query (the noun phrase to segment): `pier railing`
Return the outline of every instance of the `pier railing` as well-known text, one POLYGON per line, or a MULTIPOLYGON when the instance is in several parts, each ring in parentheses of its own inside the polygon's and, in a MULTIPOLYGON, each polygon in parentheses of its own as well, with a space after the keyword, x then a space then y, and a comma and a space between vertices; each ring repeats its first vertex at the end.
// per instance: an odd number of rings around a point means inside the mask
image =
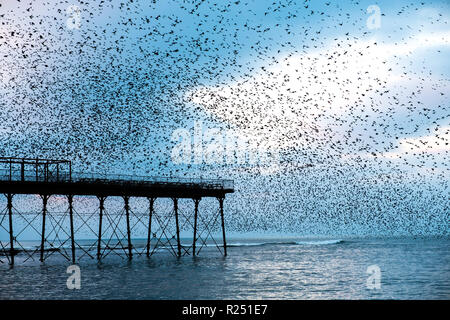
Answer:
POLYGON ((130 175, 75 172, 71 174, 64 172, 58 172, 58 174, 50 172, 38 172, 38 174, 34 171, 29 170, 25 171, 13 171, 5 169, 0 169, 0 181, 22 182, 26 182, 73 183, 105 183, 128 184, 151 185, 158 185, 165 186, 176 185, 195 186, 207 189, 234 189, 234 180, 192 178, 164 177, 144 176, 130 175))

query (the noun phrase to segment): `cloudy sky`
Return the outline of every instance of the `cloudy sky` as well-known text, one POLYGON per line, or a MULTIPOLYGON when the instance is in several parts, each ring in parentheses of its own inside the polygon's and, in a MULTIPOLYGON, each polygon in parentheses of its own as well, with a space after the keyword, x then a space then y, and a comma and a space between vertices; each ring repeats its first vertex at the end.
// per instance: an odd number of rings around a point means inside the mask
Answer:
POLYGON ((238 191, 227 200, 230 228, 237 231, 289 232, 303 234, 449 234, 449 195, 450 67, 450 4, 446 1, 191 1, 0 1, 0 149, 6 155, 70 158, 78 171, 174 176, 232 177, 238 191), (263 161, 259 158, 267 152, 274 156, 263 161), (246 156, 240 160, 237 153, 243 149, 246 156), (256 154, 257 162, 248 160, 256 154))

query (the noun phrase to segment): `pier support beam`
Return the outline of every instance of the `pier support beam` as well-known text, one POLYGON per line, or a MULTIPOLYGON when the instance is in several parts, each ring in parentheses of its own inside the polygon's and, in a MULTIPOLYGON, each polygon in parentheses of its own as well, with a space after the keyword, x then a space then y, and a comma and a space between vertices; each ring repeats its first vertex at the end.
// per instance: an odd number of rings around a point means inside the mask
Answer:
POLYGON ((102 230, 102 225, 104 206, 104 202, 106 197, 100 196, 98 197, 99 201, 99 228, 98 235, 97 254, 97 259, 100 260, 101 256, 101 248, 102 230))
POLYGON ((127 229, 128 248, 128 257, 131 261, 132 257, 132 253, 131 234, 130 228, 129 211, 129 198, 128 196, 124 196, 125 208, 126 215, 127 229))
POLYGON ((67 196, 68 200, 69 210, 70 226, 71 246, 72 257, 72 261, 74 264, 76 259, 75 256, 75 246, 74 233, 73 214, 73 195, 69 195, 67 196))
POLYGON ((220 197, 218 198, 219 202, 220 210, 222 229, 223 240, 224 256, 227 256, 226 236, 225 233, 224 215, 223 205, 224 199, 224 198, 225 197, 220 197))
POLYGON ((7 194, 7 198, 8 204, 7 203, 9 218, 9 226, 10 246, 10 261, 11 265, 14 265, 14 258, 15 254, 14 249, 14 239, 13 232, 12 213, 12 201, 13 195, 11 194, 7 194))
POLYGON ((40 257, 40 261, 42 262, 44 261, 44 257, 45 239, 45 227, 47 208, 47 203, 49 196, 47 195, 41 195, 43 201, 42 220, 42 227, 41 238, 40 257))
POLYGON ((174 205, 174 209, 176 222, 176 228, 177 246, 177 254, 179 258, 181 255, 181 248, 179 232, 179 226, 178 207, 178 198, 173 198, 174 205))
POLYGON ((194 221, 193 240, 193 256, 197 255, 196 254, 196 247, 197 233, 197 229, 198 211, 199 203, 201 199, 202 198, 194 198, 195 209, 194 214, 194 221))
POLYGON ((155 198, 148 198, 149 202, 149 215, 148 234, 147 241, 146 254, 148 258, 150 254, 150 248, 152 233, 152 227, 151 229, 152 223, 152 218, 154 207, 154 202, 155 198))

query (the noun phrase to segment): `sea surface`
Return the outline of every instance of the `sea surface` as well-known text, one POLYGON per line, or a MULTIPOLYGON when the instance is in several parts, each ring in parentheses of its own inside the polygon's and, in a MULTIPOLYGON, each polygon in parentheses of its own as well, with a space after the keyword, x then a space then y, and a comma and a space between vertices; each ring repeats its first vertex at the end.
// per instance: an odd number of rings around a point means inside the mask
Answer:
MULTIPOLYGON (((67 286, 67 267, 72 264, 56 251, 44 263, 40 263, 37 256, 23 264, 24 257, 17 256, 18 263, 13 267, 9 266, 3 255, 0 259, 0 299, 450 299, 450 239, 414 239, 408 238, 386 239, 346 239, 342 238, 312 239, 297 238, 267 239, 229 239, 228 257, 223 257, 212 244, 202 249, 199 257, 185 256, 176 259, 168 250, 162 250, 149 258, 135 255, 130 262, 123 255, 111 254, 100 262, 85 256, 77 264, 80 268, 82 288, 69 290, 67 286)), ((139 239, 134 244, 139 248, 139 239)), ((184 238, 182 243, 190 241, 184 238)))

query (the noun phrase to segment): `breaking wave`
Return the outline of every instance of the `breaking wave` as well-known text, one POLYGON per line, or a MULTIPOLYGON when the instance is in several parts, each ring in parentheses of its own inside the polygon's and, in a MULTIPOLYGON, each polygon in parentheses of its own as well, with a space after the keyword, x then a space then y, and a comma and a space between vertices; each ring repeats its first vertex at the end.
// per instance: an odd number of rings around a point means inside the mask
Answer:
POLYGON ((249 243, 251 242, 245 243, 230 243, 226 245, 229 247, 236 247, 257 246, 284 245, 323 245, 340 244, 345 242, 344 240, 340 239, 333 239, 331 240, 313 240, 297 241, 275 242, 269 242, 249 243))

